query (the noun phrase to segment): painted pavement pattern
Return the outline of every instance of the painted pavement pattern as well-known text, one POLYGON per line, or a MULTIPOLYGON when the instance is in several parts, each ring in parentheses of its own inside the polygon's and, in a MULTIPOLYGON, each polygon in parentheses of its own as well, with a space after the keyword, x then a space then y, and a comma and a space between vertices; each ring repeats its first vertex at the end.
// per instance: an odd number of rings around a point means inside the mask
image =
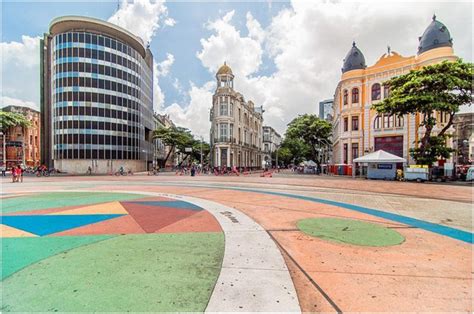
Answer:
MULTIPOLYGON (((214 185, 163 179, 160 183, 141 177, 139 182, 107 182, 89 179, 93 193, 119 192, 125 199, 108 199, 104 210, 84 209, 94 207, 98 201, 77 205, 64 203, 44 207, 44 199, 19 206, 4 206, 14 198, 4 199, 3 217, 22 216, 27 218, 9 218, 2 228, 4 239, 13 241, 42 239, 47 250, 35 250, 36 244, 25 241, 13 247, 3 243, 4 299, 11 300, 10 304, 4 302, 4 310, 20 309, 17 305, 27 299, 33 307, 48 310, 72 309, 71 304, 35 304, 34 293, 48 289, 40 284, 44 281, 58 288, 52 294, 68 298, 72 304, 93 298, 98 285, 106 296, 99 302, 91 302, 89 310, 181 310, 202 311, 207 310, 258 311, 266 310, 262 304, 272 303, 274 311, 298 311, 313 312, 392 312, 411 311, 434 312, 472 312, 472 228, 463 229, 426 221, 407 210, 401 214, 386 207, 372 208, 325 197, 323 190, 312 196, 308 189, 282 191, 243 186, 239 182, 222 184, 218 179, 214 185), (302 219, 330 219, 337 221, 358 221, 374 225, 379 232, 397 233, 403 240, 392 244, 376 246, 364 245, 364 238, 346 244, 343 237, 331 239, 317 236, 317 230, 300 230, 297 225, 302 219), (114 303, 121 295, 119 284, 110 278, 122 278, 129 285, 138 285, 133 297, 114 303), (283 300, 277 292, 266 296, 262 287, 288 281, 288 271, 291 278, 289 283, 279 289, 288 290, 289 298, 283 300), (59 230, 72 223, 60 218, 31 218, 31 216, 60 216, 61 211, 82 217, 77 222, 85 225, 59 230), (169 268, 172 275, 167 278, 168 286, 154 286, 149 274, 163 274, 169 268), (24 266, 5 258, 5 251, 16 253, 13 248, 19 252, 30 251, 29 255, 22 258, 24 266), (250 286, 242 288, 235 279, 246 280, 248 272, 267 270, 265 277, 255 275, 250 286), (155 207, 164 208, 160 219, 148 219, 146 213, 155 207), (187 275, 186 280, 177 275, 190 269, 189 258, 195 259, 193 266, 200 270, 187 275), (193 224, 183 222, 200 213, 208 218, 193 224), (45 224, 48 219, 64 227, 47 228, 30 226, 45 224), (35 284, 19 300, 17 296, 25 293, 20 286, 26 282, 35 284), (137 248, 143 251, 132 261, 128 260, 137 254, 124 254, 137 248), (185 203, 202 208, 207 211, 179 207, 185 203), (118 233, 114 220, 123 220, 123 229, 118 233), (157 260, 153 269, 142 261, 157 260), (50 278, 64 278, 71 277, 67 285, 60 280, 50 278), (182 291, 184 296, 176 301, 174 294, 182 291), (114 268, 100 260, 105 255, 114 268), (297 307, 294 302, 292 289, 297 291, 297 307), (197 211, 189 216, 177 210, 197 211), (258 235, 258 241, 247 238, 253 233, 258 235), (256 302, 246 302, 251 293, 256 302), (198 229, 211 224, 215 229, 198 229), (242 278, 239 271, 250 269, 242 278), (244 220, 249 221, 247 227, 239 224, 244 220), (107 280, 99 280, 102 274, 107 274, 107 280), (139 239, 143 236, 150 237, 147 242, 139 239), (111 273, 110 269, 118 269, 120 273, 111 273), (238 247, 243 241, 248 248, 238 247), (66 244, 56 240, 67 238, 66 244), (93 225, 102 225, 94 231, 93 225), (45 241, 58 241, 53 245, 45 241), (121 213, 118 204, 126 211, 121 213), (240 230, 228 230, 233 226, 240 230), (237 261, 239 266, 231 265, 237 261)), ((444 204, 451 206, 443 211, 463 209, 465 204, 452 202, 444 196, 444 204)), ((469 190, 449 188, 464 202, 468 199, 469 190)), ((397 192, 410 185, 395 185, 397 192)), ((41 189, 53 190, 58 188, 52 185, 41 189)), ((370 187, 376 197, 377 186, 370 187)), ((423 189, 429 192, 431 187, 424 184, 423 189)), ((248 181, 263 182, 251 177, 248 181)), ((431 192, 441 189, 435 185, 431 192)), ((319 183, 311 181, 309 187, 319 183)), ((75 189, 75 183, 67 188, 75 189)))
POLYGON ((124 193, 67 193, 42 193, 3 199, 2 206, 2 272, 3 298, 2 311, 177 311, 204 311, 218 276, 224 252, 224 238, 220 226, 211 214, 196 205, 167 198, 124 193), (98 199, 110 201, 98 203, 98 199))

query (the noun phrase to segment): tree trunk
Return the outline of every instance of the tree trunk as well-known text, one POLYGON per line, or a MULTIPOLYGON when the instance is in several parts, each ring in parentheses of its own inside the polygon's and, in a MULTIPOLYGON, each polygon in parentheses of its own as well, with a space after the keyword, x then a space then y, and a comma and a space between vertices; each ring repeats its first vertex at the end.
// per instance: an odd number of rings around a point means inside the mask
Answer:
POLYGON ((452 111, 450 114, 450 117, 448 122, 444 127, 439 133, 438 135, 441 136, 443 136, 445 133, 450 127, 453 124, 454 114, 452 111))
POLYGON ((178 167, 180 167, 185 160, 190 156, 190 154, 186 154, 182 161, 179 163, 178 167))
POLYGON ((166 166, 166 163, 172 151, 174 150, 175 146, 171 146, 169 151, 164 161, 163 162, 163 168, 167 167, 166 166))

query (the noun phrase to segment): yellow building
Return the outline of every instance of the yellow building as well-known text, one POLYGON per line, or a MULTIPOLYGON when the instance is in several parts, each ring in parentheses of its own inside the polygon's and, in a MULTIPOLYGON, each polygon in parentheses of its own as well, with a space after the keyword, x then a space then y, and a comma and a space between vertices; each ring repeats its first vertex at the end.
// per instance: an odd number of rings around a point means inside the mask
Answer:
MULTIPOLYGON (((388 52, 382 55, 374 65, 367 67, 365 61, 364 55, 354 43, 344 60, 341 79, 336 89, 334 99, 333 164, 352 164, 352 160, 367 153, 381 149, 404 158, 413 163, 412 159, 409 155, 410 148, 414 148, 418 139, 423 135, 424 129, 420 126, 420 114, 399 116, 378 115, 376 111, 370 109, 373 104, 381 101, 389 95, 389 90, 382 83, 393 77, 407 73, 411 70, 446 60, 454 61, 458 58, 454 54, 450 34, 446 26, 433 16, 433 20, 419 39, 419 45, 417 54, 409 57, 404 57, 388 48, 388 52)), ((437 116, 438 124, 433 130, 434 134, 440 130, 446 121, 445 117, 437 116)))

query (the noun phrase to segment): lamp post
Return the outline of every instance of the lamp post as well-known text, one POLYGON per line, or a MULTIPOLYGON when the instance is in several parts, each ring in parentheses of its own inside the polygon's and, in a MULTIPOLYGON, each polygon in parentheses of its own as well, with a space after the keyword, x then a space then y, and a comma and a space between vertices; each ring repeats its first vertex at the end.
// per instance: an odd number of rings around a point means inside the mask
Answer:
POLYGON ((6 134, 4 132, 0 132, 0 133, 2 136, 2 148, 3 168, 4 166, 6 170, 6 134))
POLYGON ((203 138, 204 137, 200 136, 201 141, 200 146, 200 157, 201 171, 203 167, 203 138))

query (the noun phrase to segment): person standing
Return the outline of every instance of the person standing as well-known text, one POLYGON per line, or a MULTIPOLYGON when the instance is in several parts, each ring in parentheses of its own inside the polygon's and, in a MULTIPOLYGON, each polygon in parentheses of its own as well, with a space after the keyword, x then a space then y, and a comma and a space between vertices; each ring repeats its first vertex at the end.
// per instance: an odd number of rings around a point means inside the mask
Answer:
POLYGON ((12 168, 12 183, 15 183, 17 179, 17 169, 14 165, 12 168))
POLYGON ((17 183, 18 181, 22 183, 23 181, 24 170, 23 169, 20 164, 19 166, 18 164, 17 173, 17 183))

